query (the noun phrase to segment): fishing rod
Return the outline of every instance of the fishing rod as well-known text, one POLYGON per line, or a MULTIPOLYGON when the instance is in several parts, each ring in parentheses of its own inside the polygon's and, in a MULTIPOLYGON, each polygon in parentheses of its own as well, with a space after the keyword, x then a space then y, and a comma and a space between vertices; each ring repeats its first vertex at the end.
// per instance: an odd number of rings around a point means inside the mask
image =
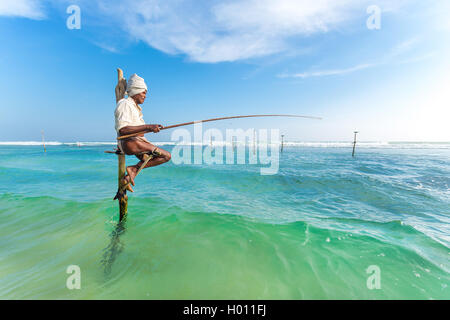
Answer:
MULTIPOLYGON (((164 130, 178 127, 190 125, 198 123, 208 122, 215 121, 231 119, 243 118, 260 117, 293 117, 306 118, 311 119, 322 120, 322 118, 318 117, 311 116, 295 115, 273 114, 271 115, 251 115, 235 116, 216 118, 209 119, 196 121, 187 122, 173 125, 162 127, 160 127, 160 130, 164 130)), ((145 130, 147 131, 142 131, 135 133, 121 136, 117 137, 117 140, 125 139, 143 134, 150 132, 151 131, 145 130)))

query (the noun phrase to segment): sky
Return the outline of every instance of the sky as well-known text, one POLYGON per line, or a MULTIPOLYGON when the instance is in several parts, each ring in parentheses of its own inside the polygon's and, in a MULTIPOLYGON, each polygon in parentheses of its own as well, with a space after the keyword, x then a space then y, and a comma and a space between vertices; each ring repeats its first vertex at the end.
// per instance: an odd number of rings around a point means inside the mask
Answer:
MULTIPOLYGON (((318 116, 324 120, 276 118, 230 120, 205 124, 204 128, 279 129, 287 141, 351 141, 356 129, 361 141, 450 141, 450 36, 450 1, 384 0, 228 0, 119 0, 78 1, 52 0, 0 0, 0 141, 39 141, 43 129, 46 141, 115 141, 114 123, 116 68, 123 68, 126 79, 135 72, 146 80, 149 90, 143 109, 145 122, 165 125, 224 116, 279 113, 318 116)), ((172 133, 168 130, 146 136, 152 141, 169 141, 172 133)))

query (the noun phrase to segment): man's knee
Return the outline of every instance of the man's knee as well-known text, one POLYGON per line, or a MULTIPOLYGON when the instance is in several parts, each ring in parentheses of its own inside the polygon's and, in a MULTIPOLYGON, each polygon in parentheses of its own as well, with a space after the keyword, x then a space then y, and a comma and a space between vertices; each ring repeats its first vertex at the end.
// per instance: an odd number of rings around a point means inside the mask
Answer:
POLYGON ((170 152, 166 151, 167 150, 157 148, 156 150, 159 152, 160 152, 160 156, 157 157, 164 160, 164 162, 167 162, 171 160, 171 156, 170 152))

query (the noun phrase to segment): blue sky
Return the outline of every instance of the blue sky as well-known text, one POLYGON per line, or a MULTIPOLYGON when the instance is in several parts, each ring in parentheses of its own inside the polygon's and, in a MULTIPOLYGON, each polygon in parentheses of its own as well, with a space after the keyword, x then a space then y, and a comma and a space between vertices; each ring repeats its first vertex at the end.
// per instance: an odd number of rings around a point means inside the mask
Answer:
MULTIPOLYGON (((204 128, 279 128, 288 140, 307 141, 351 141, 355 129, 360 131, 360 139, 367 141, 450 141, 449 114, 450 101, 449 22, 450 2, 445 0, 427 2, 412 0, 385 1, 345 0, 290 0, 194 1, 164 0, 78 1, 0 0, 0 90, 2 97, 0 108, 0 141, 39 141, 43 129, 48 141, 114 141, 114 123, 116 67, 123 68, 126 78, 135 72, 146 79, 151 94, 143 106, 145 122, 165 125, 220 116, 247 114, 287 113, 320 116, 325 119, 321 121, 301 119, 258 119, 227 121, 208 124, 204 128), (81 29, 67 29, 67 6, 77 4, 81 11, 81 29), (371 4, 381 9, 381 29, 369 29, 366 23, 371 14, 366 11, 371 4)), ((170 131, 148 136, 155 141, 170 141, 170 131)))

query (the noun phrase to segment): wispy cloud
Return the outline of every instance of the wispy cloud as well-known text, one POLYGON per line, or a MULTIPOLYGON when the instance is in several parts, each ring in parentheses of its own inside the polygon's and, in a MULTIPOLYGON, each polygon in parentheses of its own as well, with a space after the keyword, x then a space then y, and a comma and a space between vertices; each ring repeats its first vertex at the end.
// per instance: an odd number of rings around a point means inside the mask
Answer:
POLYGON ((313 72, 306 72, 291 74, 282 74, 278 75, 278 77, 283 78, 302 78, 319 77, 337 75, 341 75, 346 74, 365 69, 370 68, 376 66, 373 64, 360 64, 362 65, 357 65, 349 68, 343 69, 338 69, 324 70, 313 72))
POLYGON ((43 19, 46 17, 42 7, 41 1, 37 0, 0 0, 0 16, 23 17, 33 19, 43 19))
MULTIPOLYGON (((383 65, 394 62, 395 58, 402 57, 413 50, 420 41, 419 37, 415 37, 399 43, 395 46, 383 57, 375 63, 363 63, 350 67, 346 68, 334 69, 330 69, 314 71, 310 71, 297 73, 283 73, 278 75, 279 78, 303 78, 319 77, 349 74, 355 72, 383 65)), ((404 59, 397 63, 407 63, 418 62, 429 58, 429 53, 428 55, 417 57, 417 56, 410 58, 404 59)))
MULTIPOLYGON (((185 54, 191 61, 210 63, 242 60, 286 52, 301 46, 301 37, 328 32, 339 28, 364 16, 367 5, 372 3, 368 0, 234 0, 227 1, 211 0, 99 0, 99 10, 132 37, 168 54, 185 54)), ((389 3, 381 0, 378 2, 389 3)))
POLYGON ((115 47, 111 45, 101 42, 93 42, 93 44, 109 52, 114 53, 119 53, 119 50, 115 47))
POLYGON ((421 62, 421 61, 428 60, 436 56, 436 53, 434 52, 430 52, 423 55, 417 56, 410 58, 408 58, 399 62, 401 64, 405 64, 421 62))
MULTIPOLYGON (((209 63, 235 61, 291 52, 305 48, 302 39, 342 28, 365 19, 367 6, 374 3, 371 0, 226 0, 77 0, 0 0, 0 16, 17 16, 38 19, 45 18, 43 3, 60 7, 64 4, 78 3, 82 9, 83 17, 91 16, 102 25, 116 32, 120 31, 125 42, 134 41, 142 41, 156 49, 169 54, 179 54, 187 56, 190 61, 209 63)), ((389 0, 376 0, 377 4, 382 8, 383 12, 396 11, 401 7, 415 0, 400 0, 393 2, 389 0)), ((327 71, 330 75, 348 73, 371 67, 364 64, 347 68, 327 71)), ((106 40, 100 43, 103 48, 114 52, 115 48, 104 43, 110 43, 106 40)), ((397 49, 399 54, 415 43, 406 43, 397 49)), ((319 76, 320 72, 303 72, 304 76, 319 76)))
POLYGON ((394 47, 387 56, 386 59, 390 59, 395 57, 400 56, 409 52, 416 47, 416 46, 420 41, 419 37, 413 37, 415 38, 408 39, 402 42, 401 42, 394 47))

